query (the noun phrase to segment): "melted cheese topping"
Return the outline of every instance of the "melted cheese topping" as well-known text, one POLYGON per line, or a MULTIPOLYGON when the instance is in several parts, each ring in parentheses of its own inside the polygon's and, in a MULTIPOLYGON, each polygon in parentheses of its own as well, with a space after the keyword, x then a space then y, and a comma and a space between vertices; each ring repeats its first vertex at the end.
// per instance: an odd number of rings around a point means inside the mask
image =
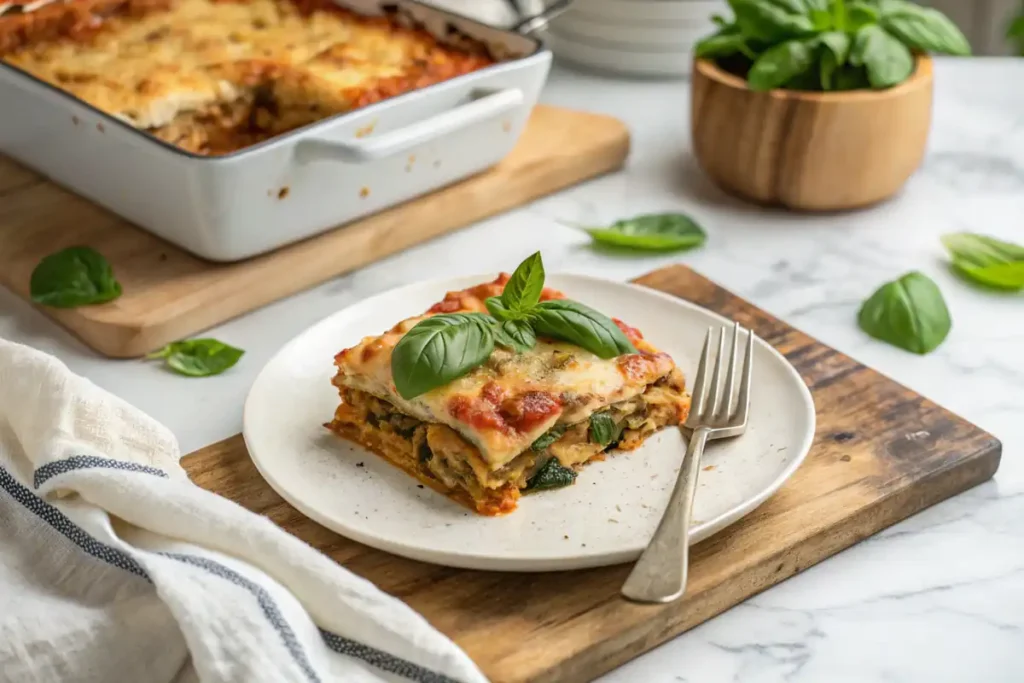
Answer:
POLYGON ((491 64, 487 56, 463 53, 443 46, 424 31, 401 27, 386 18, 362 17, 323 1, 249 0, 242 2, 213 0, 77 0, 70 5, 47 6, 35 13, 0 18, 0 55, 2 59, 137 127, 154 131, 160 138, 199 145, 211 136, 180 131, 183 114, 194 113, 197 117, 185 121, 194 127, 238 118, 218 116, 218 105, 247 100, 258 85, 273 97, 272 116, 278 107, 302 109, 305 114, 290 125, 262 126, 272 134, 491 64), (173 134, 161 129, 174 124, 173 134))
MULTIPOLYGON (((492 472, 506 465, 555 424, 574 424, 587 419, 593 412, 643 393, 648 386, 676 370, 670 356, 657 351, 632 328, 619 324, 640 352, 605 360, 572 344, 542 339, 530 350, 521 354, 497 347, 486 363, 457 380, 407 401, 398 394, 391 373, 391 354, 400 338, 418 322, 439 312, 485 311, 484 299, 502 292, 507 274, 496 281, 460 292, 453 292, 423 316, 409 318, 382 335, 364 338, 358 345, 340 352, 335 360, 338 370, 334 382, 337 386, 358 389, 382 398, 407 414, 427 422, 447 425, 477 447, 492 472)), ((560 293, 545 289, 544 298, 563 298, 560 293)))

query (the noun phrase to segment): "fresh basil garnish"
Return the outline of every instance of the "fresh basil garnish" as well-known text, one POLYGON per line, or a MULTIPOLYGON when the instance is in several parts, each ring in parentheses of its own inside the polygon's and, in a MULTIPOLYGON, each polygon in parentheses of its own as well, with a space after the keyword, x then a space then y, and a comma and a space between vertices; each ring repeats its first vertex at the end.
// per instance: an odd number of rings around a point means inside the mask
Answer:
POLYGON ((952 326, 950 315, 940 290, 931 279, 921 273, 913 271, 879 288, 861 307, 858 317, 859 326, 872 337, 917 354, 927 354, 939 346, 946 338, 952 326))
POLYGON ((952 266, 959 273, 977 283, 994 288, 1014 291, 1024 289, 1024 247, 988 236, 972 233, 955 233, 946 235, 941 238, 943 244, 952 257, 952 266))
POLYGON ((505 309, 515 312, 525 311, 536 305, 539 301, 545 278, 545 274, 540 252, 536 252, 520 263, 504 287, 501 297, 501 301, 505 309))
POLYGON ((623 430, 623 426, 618 425, 608 413, 596 413, 591 415, 589 422, 589 429, 590 437, 593 442, 605 447, 617 442, 623 430))
POLYGON ((68 247, 44 257, 32 272, 30 280, 30 296, 35 303, 58 308, 72 308, 80 306, 107 302, 118 298, 122 293, 122 287, 115 277, 108 261, 97 250, 84 246, 68 247))
POLYGON ((212 338, 202 338, 172 342, 159 350, 146 356, 147 359, 164 359, 167 366, 179 374, 194 377, 202 377, 220 374, 235 365, 245 352, 241 349, 231 346, 212 338))
POLYGON ((544 282, 544 272, 540 254, 536 253, 520 264, 507 284, 502 297, 490 297, 484 302, 493 316, 481 313, 456 313, 435 315, 421 320, 400 339, 391 355, 391 370, 396 389, 403 398, 410 399, 465 375, 486 361, 497 343, 519 352, 528 351, 536 345, 538 335, 575 344, 603 358, 637 352, 626 336, 610 318, 582 304, 565 299, 539 302, 544 282), (513 291, 506 300, 504 294, 511 285, 513 291))
POLYGON ((399 340, 392 353, 391 360, 392 377, 399 395, 406 399, 410 399, 459 378, 485 362, 492 353, 494 346, 494 336, 492 330, 495 320, 487 315, 479 313, 454 313, 436 315, 420 321, 399 340))
POLYGON ((499 295, 485 300, 486 307, 493 317, 500 321, 517 320, 521 320, 526 317, 524 313, 519 311, 513 311, 507 308, 499 295))
POLYGON ((560 488, 573 484, 577 476, 576 472, 561 465, 556 457, 552 457, 528 480, 525 490, 546 490, 560 488))
POLYGON ((914 68, 914 60, 909 48, 878 24, 871 24, 863 27, 856 33, 849 57, 851 65, 865 67, 871 87, 878 89, 888 88, 904 81, 910 76, 914 68))
POLYGON ((531 446, 533 450, 540 452, 544 451, 564 435, 566 429, 565 425, 557 424, 535 440, 531 446))
POLYGON ((495 342, 513 350, 517 352, 524 352, 534 348, 537 340, 534 331, 529 322, 522 320, 509 320, 496 323, 493 328, 495 342))
POLYGON ((605 228, 585 228, 595 242, 611 246, 654 251, 670 251, 693 248, 703 245, 706 240, 706 234, 694 220, 681 213, 644 214, 633 218, 618 221, 605 228))
POLYGON ((553 300, 540 303, 532 312, 531 324, 538 335, 554 339, 563 340, 581 347, 602 358, 610 358, 624 354, 637 353, 637 350, 617 325, 608 317, 578 302, 567 300, 553 300))

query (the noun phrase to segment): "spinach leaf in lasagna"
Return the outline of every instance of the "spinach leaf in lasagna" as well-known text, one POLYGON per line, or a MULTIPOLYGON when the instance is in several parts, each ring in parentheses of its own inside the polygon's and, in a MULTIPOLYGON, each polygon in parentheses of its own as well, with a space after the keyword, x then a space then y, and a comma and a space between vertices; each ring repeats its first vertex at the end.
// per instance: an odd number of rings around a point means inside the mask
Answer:
POLYGON ((72 308, 85 305, 104 303, 117 298, 122 294, 122 287, 115 277, 108 261, 97 250, 84 246, 75 246, 58 251, 43 258, 33 271, 30 278, 30 293, 32 300, 36 303, 59 308, 72 308))
POLYGON ((146 356, 147 359, 164 359, 168 367, 179 374, 194 377, 202 377, 220 374, 235 365, 244 353, 242 349, 237 348, 211 338, 204 338, 172 342, 159 350, 146 356))
POLYGON ((618 441, 623 430, 623 426, 618 425, 608 413, 596 413, 590 416, 590 436, 592 441, 602 446, 606 447, 618 441))
POLYGON ((538 335, 571 343, 581 347, 602 358, 610 358, 624 354, 637 353, 637 350, 614 321, 597 311, 577 302, 563 299, 541 302, 531 312, 530 319, 534 330, 538 335))
POLYGON ((562 437, 566 430, 566 425, 557 424, 534 441, 531 447, 535 451, 541 452, 545 450, 562 437))
POLYGON ((560 488, 573 484, 577 476, 577 472, 563 466, 556 457, 551 457, 528 481, 524 490, 546 490, 560 488))
POLYGON ((536 336, 530 324, 524 320, 508 320, 494 325, 493 332, 496 343, 521 353, 532 349, 536 344, 536 336))
POLYGON ((545 274, 540 252, 536 252, 520 263, 513 273, 504 288, 500 298, 505 309, 514 313, 522 313, 532 308, 539 302, 545 279, 545 274))
POLYGON ((411 399, 463 376, 486 361, 494 350, 494 335, 492 329, 496 321, 490 316, 480 313, 453 313, 433 316, 420 321, 400 339, 391 356, 391 370, 396 389, 403 398, 411 399))

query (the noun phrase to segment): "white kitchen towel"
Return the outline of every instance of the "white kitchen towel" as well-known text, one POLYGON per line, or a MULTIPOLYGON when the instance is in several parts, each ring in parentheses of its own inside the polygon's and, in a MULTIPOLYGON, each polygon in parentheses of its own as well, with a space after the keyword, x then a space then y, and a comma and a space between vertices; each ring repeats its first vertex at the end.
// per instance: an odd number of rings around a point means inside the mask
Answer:
POLYGON ((256 514, 192 484, 180 468, 177 444, 167 428, 73 372, 50 355, 0 339, 0 681, 13 683, 286 682, 357 682, 486 683, 486 678, 459 648, 411 609, 256 514))

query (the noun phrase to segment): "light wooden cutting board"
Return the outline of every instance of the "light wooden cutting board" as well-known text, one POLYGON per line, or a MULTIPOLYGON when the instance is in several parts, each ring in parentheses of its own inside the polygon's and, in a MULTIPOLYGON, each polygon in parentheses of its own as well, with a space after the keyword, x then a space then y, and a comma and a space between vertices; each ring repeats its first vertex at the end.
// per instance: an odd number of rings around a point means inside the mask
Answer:
POLYGON ((515 150, 493 169, 426 196, 268 254, 234 264, 218 264, 199 259, 0 156, 0 283, 27 300, 30 274, 43 256, 70 245, 89 245, 109 259, 125 293, 113 303, 64 310, 41 308, 98 352, 115 358, 141 355, 406 248, 622 166, 628 154, 630 137, 623 123, 613 118, 548 106, 537 106, 515 150))
MULTIPOLYGON (((625 565, 581 571, 539 574, 515 574, 452 569, 399 558, 343 538, 306 518, 282 500, 262 479, 247 454, 241 435, 202 449, 184 458, 182 464, 197 484, 234 500, 271 520, 412 606, 468 653, 493 683, 583 683, 916 512, 991 478, 999 465, 1001 445, 993 436, 889 379, 797 331, 690 270, 678 265, 640 278, 639 283, 684 298, 738 321, 786 355, 810 387, 817 412, 817 434, 808 458, 781 490, 750 515, 695 547, 686 597, 670 605, 636 605, 620 598, 618 592, 631 567, 625 565)), ((688 680, 702 681, 700 671, 687 671, 688 680)))

